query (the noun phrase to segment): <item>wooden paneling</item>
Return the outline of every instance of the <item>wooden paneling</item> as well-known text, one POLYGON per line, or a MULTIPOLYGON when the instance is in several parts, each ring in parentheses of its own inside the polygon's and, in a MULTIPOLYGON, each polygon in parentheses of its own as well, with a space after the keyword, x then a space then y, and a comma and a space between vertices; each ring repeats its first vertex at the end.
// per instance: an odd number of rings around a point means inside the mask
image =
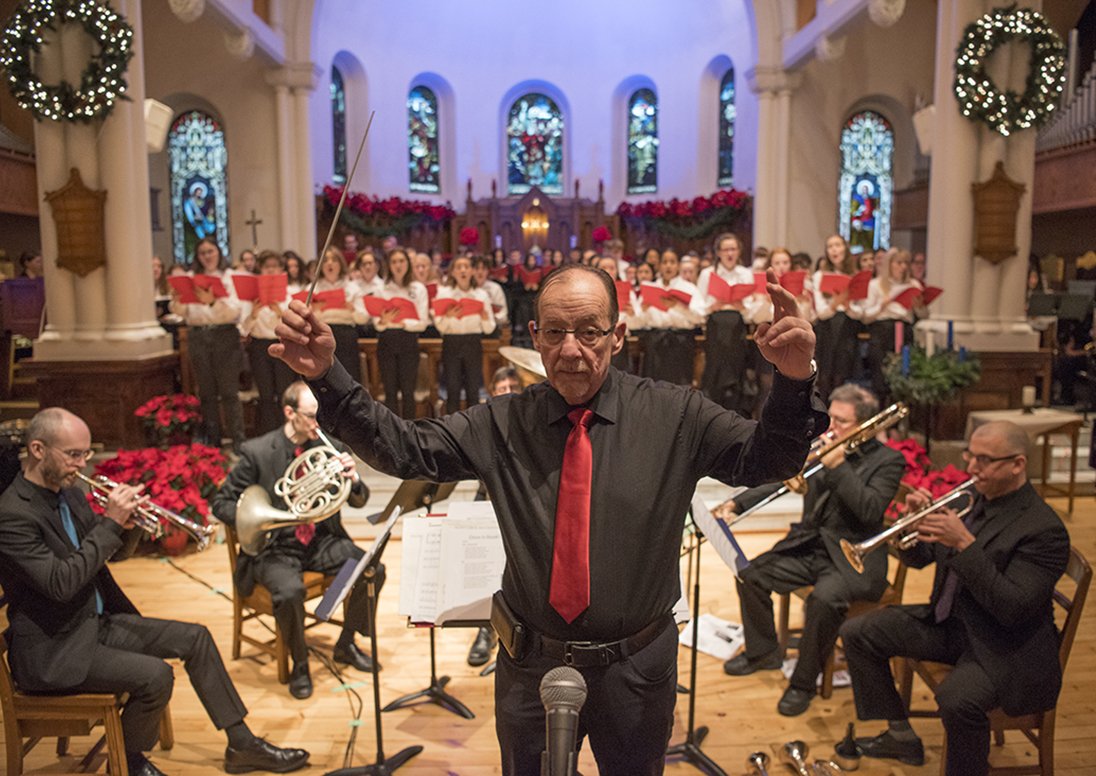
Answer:
POLYGON ((1055 150, 1037 156, 1034 179, 1032 208, 1034 213, 1039 214, 1096 207, 1096 142, 1082 146, 1055 150))
POLYGON ((0 212, 28 216, 38 216, 38 211, 36 170, 33 158, 0 149, 0 212))

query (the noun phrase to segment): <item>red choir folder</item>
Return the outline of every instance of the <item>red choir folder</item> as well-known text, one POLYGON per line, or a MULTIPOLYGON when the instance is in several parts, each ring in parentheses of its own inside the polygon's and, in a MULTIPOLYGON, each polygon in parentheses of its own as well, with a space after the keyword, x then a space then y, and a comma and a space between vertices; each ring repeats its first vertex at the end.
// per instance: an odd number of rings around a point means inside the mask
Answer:
POLYGON ((428 300, 432 301, 436 298, 438 290, 438 282, 430 282, 426 284, 426 288, 428 295, 428 300))
POLYGON ((519 279, 524 286, 530 286, 540 284, 542 277, 542 270, 538 268, 528 269, 523 266, 519 266, 517 270, 519 279))
POLYGON ((400 322, 406 320, 419 320, 418 313, 412 301, 408 299, 400 297, 385 299, 374 296, 366 296, 363 300, 368 313, 373 317, 380 318, 389 310, 395 310, 394 322, 400 322))
POLYGON ((823 294, 836 295, 841 293, 849 288, 852 277, 841 273, 823 273, 820 282, 820 290, 823 294))
POLYGON ((621 311, 630 311, 631 300, 630 300, 632 285, 626 281, 617 280, 615 282, 618 304, 621 311))
POLYGON ((730 301, 733 303, 742 301, 753 294, 757 293, 757 287, 752 284, 736 284, 730 287, 730 301))
POLYGON ((280 304, 285 301, 287 293, 287 277, 285 273, 273 275, 233 275, 232 278, 238 298, 243 301, 256 302, 261 305, 280 304))
POLYGON ((807 272, 803 270, 788 271, 778 280, 782 287, 794 296, 800 296, 804 290, 807 272))
MULTIPOLYGON (((339 288, 330 290, 314 292, 312 302, 314 306, 318 306, 319 310, 330 308, 334 309, 346 307, 347 302, 345 293, 343 289, 339 288)), ((292 298, 302 301, 306 301, 308 293, 307 288, 293 295, 292 298)))
POLYGON ((215 298, 222 298, 227 297, 228 293, 220 279, 214 276, 202 275, 187 276, 183 275, 168 276, 168 282, 179 295, 180 302, 187 304, 200 303, 195 292, 195 287, 211 290, 215 298))
POLYGON ((868 292, 868 287, 873 274, 871 270, 864 270, 853 275, 848 286, 849 290, 849 300, 852 301, 866 299, 868 292))
POLYGON ((890 301, 898 303, 908 310, 917 305, 922 294, 922 289, 914 287, 912 287, 893 297, 890 301))
POLYGON ((501 282, 506 282, 509 277, 509 269, 506 265, 490 268, 489 271, 489 277, 494 280, 501 282))
POLYGON ((675 301, 687 306, 692 296, 685 292, 674 289, 664 289, 652 284, 643 283, 640 288, 640 294, 643 302, 660 310, 667 311, 675 301))
POLYGON ((432 308, 435 316, 445 316, 450 309, 456 308, 457 311, 456 316, 462 318, 472 315, 478 315, 484 311, 485 307, 481 301, 469 298, 458 299, 446 298, 435 299, 432 304, 432 308))
POLYGON ((732 287, 714 271, 709 275, 708 294, 717 301, 723 304, 728 304, 732 302, 732 287))
POLYGON ((921 303, 924 307, 930 304, 934 301, 943 293, 943 289, 938 287, 928 286, 923 289, 921 303))
POLYGON ((755 293, 767 294, 767 273, 763 272, 756 272, 754 275, 754 283, 755 293))

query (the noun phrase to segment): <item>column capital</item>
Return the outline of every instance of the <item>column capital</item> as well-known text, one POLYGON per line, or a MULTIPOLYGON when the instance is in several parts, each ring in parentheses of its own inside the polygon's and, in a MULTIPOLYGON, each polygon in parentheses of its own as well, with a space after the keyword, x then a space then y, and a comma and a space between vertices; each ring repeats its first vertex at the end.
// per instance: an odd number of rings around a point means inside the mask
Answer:
POLYGON ((299 90, 310 91, 314 90, 322 72, 318 66, 311 62, 302 62, 298 63, 289 63, 282 67, 268 70, 265 75, 265 79, 268 84, 275 87, 286 87, 295 91, 299 90))
POLYGON ((757 94, 767 93, 771 94, 778 93, 789 93, 797 89, 802 81, 802 73, 798 71, 792 71, 777 67, 756 67, 746 71, 746 77, 750 90, 757 94))

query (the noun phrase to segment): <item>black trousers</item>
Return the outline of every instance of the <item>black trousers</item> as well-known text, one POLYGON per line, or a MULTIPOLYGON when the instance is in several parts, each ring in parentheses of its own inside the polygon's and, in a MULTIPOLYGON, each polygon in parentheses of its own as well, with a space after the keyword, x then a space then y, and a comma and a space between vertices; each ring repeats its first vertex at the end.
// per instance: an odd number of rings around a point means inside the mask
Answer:
MULTIPOLYGON (((990 728, 987 712, 999 705, 996 691, 984 669, 976 662, 965 637, 962 626, 951 618, 939 624, 924 621, 910 612, 911 607, 893 606, 851 619, 841 629, 859 720, 902 720, 907 718, 907 712, 896 689, 890 667, 890 658, 898 656, 951 664, 956 667, 937 689, 936 699, 945 731, 947 747, 946 772, 949 776, 982 776, 988 772, 990 728)), ((927 607, 915 607, 924 612, 927 607)))
POLYGON ((856 377, 859 348, 858 333, 861 327, 857 321, 849 318, 845 312, 837 312, 830 319, 817 321, 814 326, 816 335, 816 349, 818 368, 818 385, 821 396, 826 401, 833 389, 856 377))
POLYGON ((291 369, 282 360, 271 357, 266 349, 278 341, 252 338, 248 341, 247 352, 253 380, 258 393, 257 436, 266 433, 284 424, 284 416, 281 410, 281 396, 296 377, 291 369))
POLYGON ((418 346, 418 334, 400 329, 388 329, 379 333, 377 351, 380 375, 385 393, 385 405, 405 419, 415 419, 415 392, 420 356, 418 346))
MULTIPOLYGON (((275 546, 259 555, 255 561, 255 580, 270 590, 275 619, 282 632, 294 665, 307 660, 304 618, 305 589, 302 578, 302 571, 315 571, 327 574, 335 574, 347 559, 359 560, 364 552, 350 540, 325 534, 317 534, 307 547, 275 546)), ((359 584, 348 598, 343 635, 358 632, 368 636, 369 628, 367 592, 364 584, 359 584)), ((378 568, 378 592, 384 581, 384 564, 378 568)))
POLYGON ((814 585, 814 589, 807 599, 803 632, 800 638, 798 662, 790 680, 790 686, 814 694, 818 677, 834 646, 838 632, 848 610, 851 597, 846 584, 819 540, 817 545, 804 547, 802 553, 791 555, 768 552, 758 557, 743 571, 737 584, 743 621, 746 656, 752 660, 773 653, 779 646, 773 615, 772 593, 787 593, 806 585, 814 585))
POLYGON ((126 692, 130 695, 121 716, 126 751, 150 751, 157 740, 161 715, 172 694, 174 680, 173 669, 164 659, 181 658, 197 695, 215 726, 222 730, 243 720, 247 711, 228 674, 218 650, 208 630, 201 625, 122 614, 100 617, 99 642, 86 680, 71 692, 126 692))
POLYGON ((242 417, 242 410, 238 396, 242 357, 238 328, 232 324, 193 326, 188 328, 188 347, 192 370, 197 385, 207 440, 211 445, 219 445, 222 437, 219 410, 223 410, 228 427, 228 433, 235 443, 242 443, 245 439, 242 417))
POLYGON ((639 335, 644 348, 642 376, 679 385, 691 385, 693 380, 694 362, 695 338, 692 330, 674 329, 650 329, 639 335))
POLYGON ((360 383, 361 381, 360 353, 357 342, 358 336, 357 327, 351 324, 330 324, 336 345, 335 350, 335 357, 346 370, 353 380, 360 383))
POLYGON ((731 310, 721 310, 711 314, 707 320, 705 346, 705 367, 701 381, 701 389, 708 398, 725 408, 739 411, 743 411, 742 385, 745 381, 748 356, 747 328, 741 313, 731 310))
POLYGON ((895 333, 897 326, 904 326, 905 342, 910 344, 912 340, 912 326, 902 321, 891 319, 876 321, 870 324, 868 328, 870 338, 867 357, 868 367, 872 389, 882 406, 889 404, 889 392, 883 372, 883 366, 887 356, 895 352, 896 335, 895 333))
MULTIPOLYGON (((666 749, 672 731, 677 679, 677 629, 668 623, 666 628, 651 644, 625 660, 603 667, 580 669, 588 687, 588 695, 580 714, 579 741, 587 736, 600 773, 604 776, 656 776, 663 773, 666 749)), ((533 776, 540 773, 541 754, 545 747, 545 712, 539 693, 539 683, 546 672, 560 665, 558 661, 538 655, 527 655, 518 663, 501 647, 498 653, 495 688, 496 730, 501 749, 504 776, 533 776)))
POLYGON ((461 389, 465 392, 467 406, 471 407, 479 402, 479 394, 483 383, 482 368, 482 338, 480 334, 443 335, 442 360, 447 397, 446 404, 447 413, 459 412, 461 389))

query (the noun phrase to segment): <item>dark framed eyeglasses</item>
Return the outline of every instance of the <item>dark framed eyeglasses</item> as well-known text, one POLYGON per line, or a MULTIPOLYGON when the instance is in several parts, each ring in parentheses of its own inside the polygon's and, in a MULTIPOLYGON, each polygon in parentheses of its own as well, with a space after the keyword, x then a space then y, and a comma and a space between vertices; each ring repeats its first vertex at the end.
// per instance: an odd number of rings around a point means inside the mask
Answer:
POLYGON ((534 330, 537 335, 542 338, 543 342, 549 346, 557 346, 562 344, 568 334, 573 334, 581 344, 592 347, 598 344, 614 330, 612 328, 602 329, 591 326, 574 329, 550 328, 542 328, 535 325, 534 330))
POLYGON ((303 412, 295 409, 294 412, 298 415, 303 417, 314 422, 317 418, 317 413, 303 412))
POLYGON ((1022 453, 993 457, 981 454, 974 454, 968 449, 962 450, 962 459, 967 463, 976 462, 981 467, 985 467, 998 462, 1014 459, 1022 455, 1022 453))

